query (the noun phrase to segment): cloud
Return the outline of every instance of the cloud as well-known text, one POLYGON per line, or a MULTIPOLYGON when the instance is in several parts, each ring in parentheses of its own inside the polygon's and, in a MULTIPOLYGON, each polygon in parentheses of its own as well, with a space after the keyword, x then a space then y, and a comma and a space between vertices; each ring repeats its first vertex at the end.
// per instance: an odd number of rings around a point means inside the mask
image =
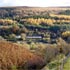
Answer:
POLYGON ((49 6, 70 6, 70 0, 0 0, 0 6, 42 6, 44 7, 49 6))

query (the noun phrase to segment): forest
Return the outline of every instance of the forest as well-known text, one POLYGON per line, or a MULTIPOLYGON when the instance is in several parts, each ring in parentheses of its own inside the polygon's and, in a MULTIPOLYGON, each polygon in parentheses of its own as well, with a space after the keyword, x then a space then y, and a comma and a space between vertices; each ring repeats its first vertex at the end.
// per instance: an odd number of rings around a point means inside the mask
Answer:
POLYGON ((70 8, 64 7, 51 7, 47 8, 35 7, 27 7, 23 6, 25 7, 4 7, 0 8, 0 70, 70 70, 66 67, 70 58, 70 8))

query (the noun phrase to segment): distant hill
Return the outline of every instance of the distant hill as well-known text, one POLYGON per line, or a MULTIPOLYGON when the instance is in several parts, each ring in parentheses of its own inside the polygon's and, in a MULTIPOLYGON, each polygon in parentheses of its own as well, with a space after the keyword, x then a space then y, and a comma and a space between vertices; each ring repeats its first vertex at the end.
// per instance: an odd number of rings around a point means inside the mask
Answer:
POLYGON ((36 16, 41 15, 46 15, 48 13, 56 13, 54 14, 61 12, 61 11, 70 10, 70 7, 69 6, 65 7, 33 7, 23 6, 20 6, 16 7, 0 7, 0 18, 4 18, 8 17, 9 19, 9 17, 14 18, 19 18, 17 17, 22 18, 27 16, 31 16, 38 15, 36 16))

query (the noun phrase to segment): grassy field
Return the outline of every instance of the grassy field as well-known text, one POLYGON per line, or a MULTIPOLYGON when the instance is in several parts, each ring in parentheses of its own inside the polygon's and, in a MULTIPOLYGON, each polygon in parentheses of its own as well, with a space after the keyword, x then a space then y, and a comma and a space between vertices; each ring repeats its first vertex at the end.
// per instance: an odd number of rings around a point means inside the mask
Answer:
POLYGON ((66 63, 65 62, 64 69, 62 70, 70 70, 70 59, 69 57, 66 63))

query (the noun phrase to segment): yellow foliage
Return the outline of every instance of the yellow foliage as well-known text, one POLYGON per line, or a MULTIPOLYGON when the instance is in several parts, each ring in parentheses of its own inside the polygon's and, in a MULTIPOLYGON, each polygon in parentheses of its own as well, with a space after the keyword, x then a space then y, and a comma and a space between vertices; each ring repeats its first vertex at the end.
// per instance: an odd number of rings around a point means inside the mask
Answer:
POLYGON ((45 23, 45 24, 49 25, 53 25, 53 21, 54 23, 55 21, 51 19, 40 18, 36 19, 32 18, 29 18, 25 21, 28 22, 31 24, 36 24, 37 25, 45 23))
POLYGON ((54 14, 50 14, 51 17, 58 17, 59 18, 70 19, 70 16, 66 15, 60 15, 54 14))
POLYGON ((0 24, 12 24, 17 22, 9 19, 0 19, 0 24))
POLYGON ((65 31, 67 32, 63 32, 62 35, 63 37, 67 37, 70 36, 70 31, 65 31))

